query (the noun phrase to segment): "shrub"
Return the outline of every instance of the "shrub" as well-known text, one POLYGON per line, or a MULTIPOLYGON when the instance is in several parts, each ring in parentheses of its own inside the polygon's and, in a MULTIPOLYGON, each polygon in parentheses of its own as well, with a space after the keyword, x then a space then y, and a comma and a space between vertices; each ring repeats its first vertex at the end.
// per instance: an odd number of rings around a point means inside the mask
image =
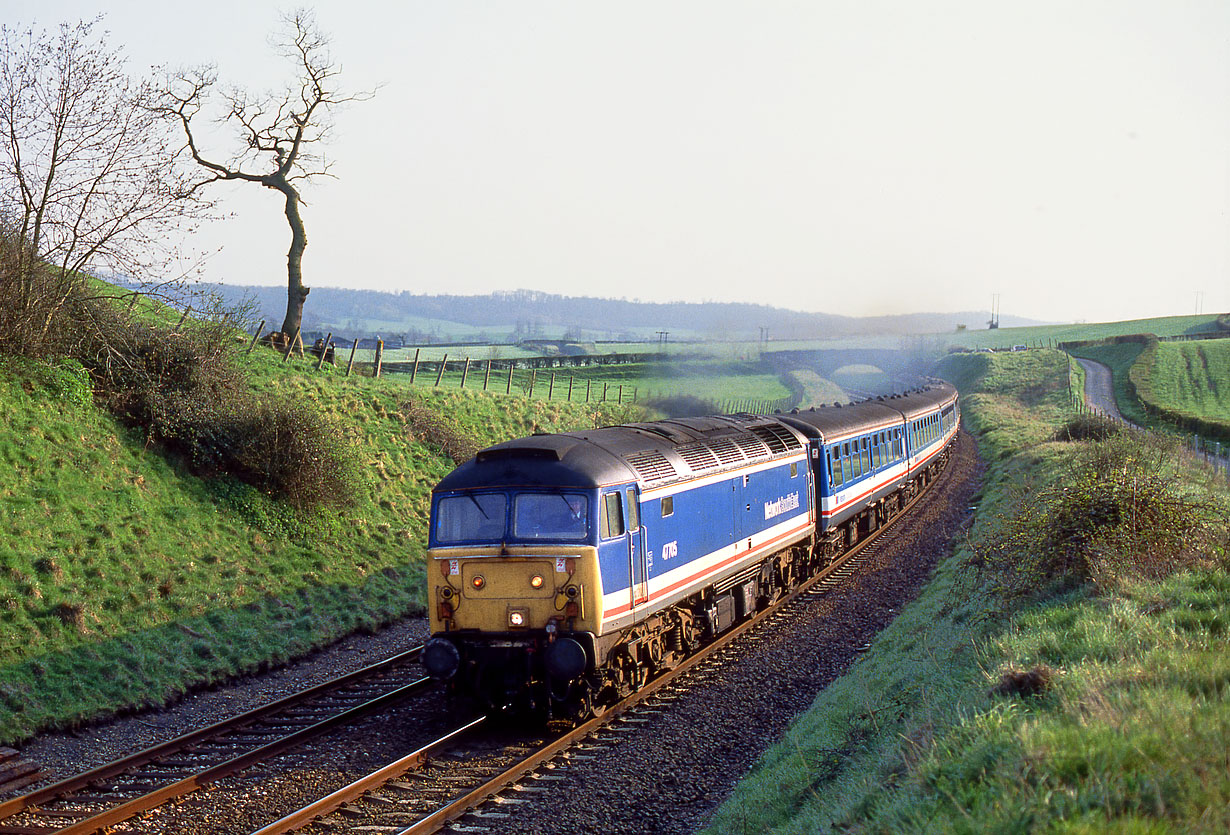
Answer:
POLYGON ((997 518, 993 532, 974 546, 972 560, 995 591, 1008 600, 1040 595, 1084 584, 1110 585, 1127 576, 1160 577, 1177 570, 1224 559, 1228 536, 1226 515, 1222 508, 1178 494, 1174 479, 1165 475, 1175 451, 1171 442, 1121 433, 1075 453, 1069 470, 1060 474, 1052 484, 1037 490, 1022 486, 1015 513, 997 518))
POLYGON ((300 509, 348 501, 353 494, 351 456, 343 436, 328 421, 300 403, 257 398, 236 363, 233 313, 214 306, 172 325, 153 318, 140 318, 116 302, 116 291, 108 285, 48 268, 33 259, 19 236, 0 230, 0 354, 61 359, 48 366, 47 375, 58 396, 81 401, 95 395, 126 423, 143 428, 150 439, 183 456, 194 472, 207 477, 232 476, 300 509))
POLYGON ((440 413, 415 400, 407 400, 400 405, 400 411, 405 415, 408 429, 417 439, 436 445, 456 464, 464 463, 474 456, 483 445, 481 441, 461 431, 455 424, 451 423, 440 413))
POLYGON ((1068 420, 1058 431, 1053 438, 1057 441, 1080 441, 1085 440, 1102 441, 1117 435, 1124 430, 1124 426, 1118 422, 1103 415, 1087 414, 1076 416, 1068 420))

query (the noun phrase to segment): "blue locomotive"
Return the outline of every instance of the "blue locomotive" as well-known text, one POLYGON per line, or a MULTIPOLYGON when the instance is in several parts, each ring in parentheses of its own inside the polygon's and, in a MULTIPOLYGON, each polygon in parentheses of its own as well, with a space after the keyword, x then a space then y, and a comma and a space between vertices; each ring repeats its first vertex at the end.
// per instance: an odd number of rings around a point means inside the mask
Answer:
POLYGON ((427 670, 455 693, 487 707, 520 709, 573 718, 587 715, 637 689, 656 671, 672 668, 701 644, 787 592, 899 511, 934 475, 960 425, 957 395, 951 386, 939 383, 901 395, 774 416, 736 415, 684 418, 517 439, 486 448, 441 481, 433 492, 428 551, 431 632, 423 657, 427 670))

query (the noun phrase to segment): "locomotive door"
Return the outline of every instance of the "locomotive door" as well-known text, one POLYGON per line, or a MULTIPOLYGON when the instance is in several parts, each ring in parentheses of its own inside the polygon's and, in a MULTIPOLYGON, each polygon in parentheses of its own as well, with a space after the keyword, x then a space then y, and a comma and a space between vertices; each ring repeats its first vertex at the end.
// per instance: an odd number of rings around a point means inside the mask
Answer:
POLYGON ((630 486, 625 492, 628 527, 628 535, 632 604, 634 608, 648 601, 648 567, 646 563, 646 556, 644 530, 640 523, 637 490, 630 486))

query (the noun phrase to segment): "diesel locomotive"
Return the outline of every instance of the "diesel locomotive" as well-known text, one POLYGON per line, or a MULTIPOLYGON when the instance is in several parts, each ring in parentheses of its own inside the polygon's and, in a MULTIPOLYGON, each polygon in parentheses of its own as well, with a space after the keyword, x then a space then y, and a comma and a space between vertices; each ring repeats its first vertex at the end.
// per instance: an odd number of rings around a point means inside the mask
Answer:
POLYGON ((428 549, 428 600, 432 635, 421 656, 428 672, 455 694, 488 709, 508 709, 576 719, 591 715, 640 687, 655 672, 672 668, 704 642, 783 595, 897 514, 937 472, 961 423, 957 393, 949 384, 938 382, 907 393, 771 416, 741 414, 637 423, 571 433, 533 435, 488 447, 443 479, 433 491, 428 549))

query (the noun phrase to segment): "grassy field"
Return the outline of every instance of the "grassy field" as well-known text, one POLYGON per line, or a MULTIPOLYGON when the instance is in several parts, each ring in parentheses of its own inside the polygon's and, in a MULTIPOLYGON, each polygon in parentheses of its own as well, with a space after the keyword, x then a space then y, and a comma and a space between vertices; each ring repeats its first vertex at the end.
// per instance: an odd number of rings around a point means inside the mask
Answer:
POLYGON ((1055 351, 1010 354, 973 354, 948 359, 943 372, 963 389, 963 413, 990 464, 973 527, 921 597, 901 614, 848 674, 828 688, 737 788, 706 831, 714 833, 929 832, 1221 832, 1230 827, 1230 654, 1226 650, 1226 625, 1230 620, 1230 587, 1225 548, 1226 491, 1170 447, 1153 448, 1127 436, 1102 441, 1055 442, 1056 431, 1067 415, 1066 357, 1055 351), (1147 487, 1158 490, 1159 507, 1214 501, 1214 509, 1179 513, 1158 531, 1111 523, 1088 509, 1110 507, 1147 487), (1154 540, 1197 541, 1199 535, 1212 544, 1143 570, 1154 540), (1099 546, 1085 550, 1057 533, 1074 525, 1099 546), (1086 574, 1052 570, 1075 554, 1084 555, 1086 574))
POLYGON ((263 348, 245 359, 254 387, 298 398, 330 416, 358 461, 357 501, 340 510, 298 516, 258 492, 227 479, 201 480, 93 404, 88 382, 77 365, 0 360, 0 400, 6 419, 0 430, 0 674, 0 740, 11 743, 43 728, 70 726, 120 708, 162 703, 193 687, 284 661, 349 633, 422 611, 425 528, 430 489, 454 464, 444 450, 466 449, 534 432, 590 427, 635 418, 633 410, 405 386, 404 381, 342 376, 341 371, 309 372, 309 363, 294 359, 285 365, 263 348))

